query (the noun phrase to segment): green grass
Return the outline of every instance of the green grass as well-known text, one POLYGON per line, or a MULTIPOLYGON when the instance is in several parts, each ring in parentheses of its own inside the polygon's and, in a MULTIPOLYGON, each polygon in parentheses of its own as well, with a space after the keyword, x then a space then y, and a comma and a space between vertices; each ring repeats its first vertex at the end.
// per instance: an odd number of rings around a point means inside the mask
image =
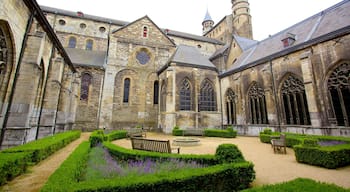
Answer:
POLYGON ((310 179, 302 178, 297 178, 297 179, 287 182, 277 184, 262 186, 264 187, 257 187, 241 191, 244 192, 349 192, 350 190, 331 184, 319 182, 310 179))

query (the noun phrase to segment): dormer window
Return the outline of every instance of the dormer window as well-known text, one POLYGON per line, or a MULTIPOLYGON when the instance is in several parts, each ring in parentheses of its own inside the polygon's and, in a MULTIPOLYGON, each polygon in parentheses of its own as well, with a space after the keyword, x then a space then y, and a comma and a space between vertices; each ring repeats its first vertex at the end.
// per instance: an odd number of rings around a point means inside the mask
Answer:
POLYGON ((148 29, 145 25, 143 28, 143 37, 146 38, 148 37, 148 29))
POLYGON ((281 40, 283 44, 284 49, 285 48, 290 46, 293 45, 296 40, 296 35, 291 33, 287 33, 285 37, 281 40))

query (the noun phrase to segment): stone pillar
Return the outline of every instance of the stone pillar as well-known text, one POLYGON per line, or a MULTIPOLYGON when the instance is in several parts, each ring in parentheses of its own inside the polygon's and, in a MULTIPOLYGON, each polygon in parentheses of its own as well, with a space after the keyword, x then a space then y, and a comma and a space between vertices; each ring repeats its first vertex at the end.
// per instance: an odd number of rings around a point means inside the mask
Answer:
POLYGON ((163 130, 166 133, 171 133, 174 126, 176 126, 176 115, 175 110, 176 84, 176 70, 174 66, 170 66, 166 72, 167 80, 167 88, 166 105, 165 124, 165 126, 163 130))
POLYGON ((316 82, 314 82, 313 69, 313 68, 310 57, 311 53, 310 51, 305 51, 300 57, 301 66, 304 83, 307 100, 311 123, 313 127, 320 127, 321 125, 320 112, 318 107, 316 86, 316 82))

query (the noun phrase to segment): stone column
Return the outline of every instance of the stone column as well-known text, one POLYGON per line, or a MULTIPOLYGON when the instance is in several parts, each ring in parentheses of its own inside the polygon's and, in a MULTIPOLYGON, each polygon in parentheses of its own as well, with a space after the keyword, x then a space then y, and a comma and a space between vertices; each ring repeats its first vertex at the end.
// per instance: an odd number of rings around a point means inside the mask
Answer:
POLYGON ((310 55, 311 57, 311 51, 307 51, 302 54, 301 53, 300 59, 302 72, 304 83, 307 100, 308 108, 309 110, 311 123, 313 127, 320 127, 321 125, 320 112, 318 106, 317 97, 316 82, 314 82, 313 67, 312 65, 310 55))
POLYGON ((170 66, 166 72, 167 80, 167 88, 166 105, 165 124, 165 128, 162 130, 166 133, 171 133, 173 128, 176 124, 175 102, 176 92, 175 94, 176 88, 176 71, 175 66, 170 66))

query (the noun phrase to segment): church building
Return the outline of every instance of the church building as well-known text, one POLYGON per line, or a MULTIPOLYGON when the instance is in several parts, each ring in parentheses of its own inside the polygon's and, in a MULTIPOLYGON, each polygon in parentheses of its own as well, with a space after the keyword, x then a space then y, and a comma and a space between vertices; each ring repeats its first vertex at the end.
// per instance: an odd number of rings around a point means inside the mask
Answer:
POLYGON ((147 15, 131 22, 95 16, 78 11, 74 12, 51 7, 39 6, 35 0, 5 0, 0 2, 0 77, 1 135, 0 139, 1 147, 5 148, 25 143, 54 133, 75 129, 85 131, 100 129, 112 130, 139 127, 152 131, 159 131, 169 134, 175 126, 186 129, 224 128, 231 125, 239 134, 255 136, 265 128, 282 131, 311 134, 350 136, 350 0, 345 0, 290 27, 261 41, 253 40, 252 19, 248 0, 231 0, 233 13, 228 13, 216 25, 207 9, 202 25, 203 35, 196 35, 165 28, 156 24, 147 15))

